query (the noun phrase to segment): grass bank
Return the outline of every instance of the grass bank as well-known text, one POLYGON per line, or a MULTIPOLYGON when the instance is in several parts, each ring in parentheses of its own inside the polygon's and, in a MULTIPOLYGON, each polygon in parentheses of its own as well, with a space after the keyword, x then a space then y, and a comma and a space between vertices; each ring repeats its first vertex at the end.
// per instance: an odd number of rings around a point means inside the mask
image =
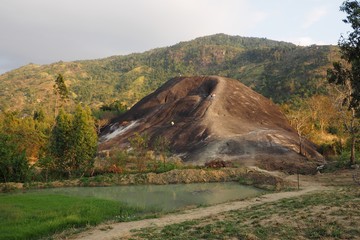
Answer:
POLYGON ((244 168, 232 168, 210 169, 206 168, 204 169, 175 169, 167 172, 159 173, 155 173, 151 172, 147 173, 119 174, 105 174, 92 177, 85 177, 77 179, 59 181, 45 182, 13 183, 0 183, 0 192, 8 192, 20 189, 52 188, 59 187, 66 187, 89 186, 93 187, 98 186, 134 185, 148 184, 163 185, 170 184, 191 183, 224 182, 236 181, 245 185, 249 185, 269 190, 281 190, 290 188, 295 186, 293 182, 288 182, 282 178, 265 171, 260 171, 256 169, 244 168))
POLYGON ((15 239, 38 239, 42 237, 48 236, 66 229, 73 228, 79 228, 97 224, 106 220, 125 221, 129 221, 143 218, 152 214, 149 210, 130 207, 115 201, 67 196, 57 195, 21 194, 11 194, 9 195, 0 195, 0 239, 8 240, 15 239))
POLYGON ((148 228, 137 231, 131 239, 228 239, 340 239, 357 239, 360 235, 360 187, 353 187, 339 188, 329 191, 312 194, 296 198, 282 200, 277 202, 258 205, 245 210, 240 210, 223 213, 209 218, 185 222, 178 224, 169 225, 162 228, 148 228))

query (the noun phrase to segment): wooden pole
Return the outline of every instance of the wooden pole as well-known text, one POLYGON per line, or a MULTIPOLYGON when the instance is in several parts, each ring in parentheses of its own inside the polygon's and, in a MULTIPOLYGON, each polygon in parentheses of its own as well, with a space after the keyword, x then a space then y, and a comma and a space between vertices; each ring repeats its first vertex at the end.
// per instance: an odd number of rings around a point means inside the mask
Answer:
POLYGON ((300 184, 299 179, 300 181, 299 176, 299 171, 297 171, 297 180, 298 186, 298 190, 300 190, 300 184))

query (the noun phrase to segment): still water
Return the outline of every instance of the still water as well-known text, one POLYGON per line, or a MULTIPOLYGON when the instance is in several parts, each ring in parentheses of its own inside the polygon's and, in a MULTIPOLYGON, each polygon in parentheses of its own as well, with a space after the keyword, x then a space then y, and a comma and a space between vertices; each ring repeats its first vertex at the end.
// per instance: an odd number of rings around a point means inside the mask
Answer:
POLYGON ((89 197, 119 201, 128 203, 130 205, 145 208, 152 208, 161 209, 165 211, 175 210, 190 207, 194 207, 202 205, 209 205, 221 203, 234 200, 238 200, 250 197, 254 197, 261 194, 263 191, 256 188, 245 186, 232 182, 223 182, 221 183, 205 183, 183 184, 161 185, 148 185, 126 186, 98 187, 81 187, 57 188, 36 190, 30 191, 33 192, 48 194, 56 194, 89 197))

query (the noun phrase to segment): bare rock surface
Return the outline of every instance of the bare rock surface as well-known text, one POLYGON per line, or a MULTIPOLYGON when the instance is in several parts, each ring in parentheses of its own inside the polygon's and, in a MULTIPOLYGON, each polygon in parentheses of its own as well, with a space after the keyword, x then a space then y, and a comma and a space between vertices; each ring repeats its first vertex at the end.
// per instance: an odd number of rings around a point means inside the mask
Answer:
POLYGON ((299 154, 299 138, 277 106, 267 99, 236 80, 217 76, 202 76, 200 77, 179 77, 171 79, 154 92, 144 98, 136 104, 127 112, 118 118, 103 131, 99 145, 100 151, 109 151, 119 148, 125 148, 129 146, 128 139, 136 133, 147 133, 152 142, 159 136, 169 139, 172 151, 179 155, 184 162, 201 165, 211 160, 218 159, 234 162, 244 166, 256 166, 269 170, 279 170, 291 173, 297 172, 308 173, 315 171, 317 165, 322 163, 323 159, 311 142, 305 140, 304 147, 306 157, 299 154))

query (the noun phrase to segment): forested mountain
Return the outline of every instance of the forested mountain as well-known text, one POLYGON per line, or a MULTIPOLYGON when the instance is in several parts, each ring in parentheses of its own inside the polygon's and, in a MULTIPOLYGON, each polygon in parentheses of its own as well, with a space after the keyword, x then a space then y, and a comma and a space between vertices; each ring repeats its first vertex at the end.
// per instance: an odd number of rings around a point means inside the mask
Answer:
POLYGON ((124 56, 114 56, 102 59, 70 62, 59 62, 48 65, 40 65, 30 64, 15 70, 6 73, 0 76, 0 110, 18 110, 29 114, 40 107, 48 111, 55 107, 55 95, 53 89, 54 82, 58 74, 62 74, 70 91, 70 105, 77 103, 84 103, 93 107, 109 104, 117 100, 130 106, 171 78, 176 76, 207 75, 218 75, 237 79, 277 103, 283 103, 299 97, 307 97, 325 91, 326 69, 330 67, 332 61, 339 58, 338 48, 334 46, 316 46, 302 47, 289 43, 270 40, 262 38, 252 38, 218 34, 210 36, 202 37, 191 41, 179 43, 173 46, 155 49, 142 53, 136 53, 124 56))

